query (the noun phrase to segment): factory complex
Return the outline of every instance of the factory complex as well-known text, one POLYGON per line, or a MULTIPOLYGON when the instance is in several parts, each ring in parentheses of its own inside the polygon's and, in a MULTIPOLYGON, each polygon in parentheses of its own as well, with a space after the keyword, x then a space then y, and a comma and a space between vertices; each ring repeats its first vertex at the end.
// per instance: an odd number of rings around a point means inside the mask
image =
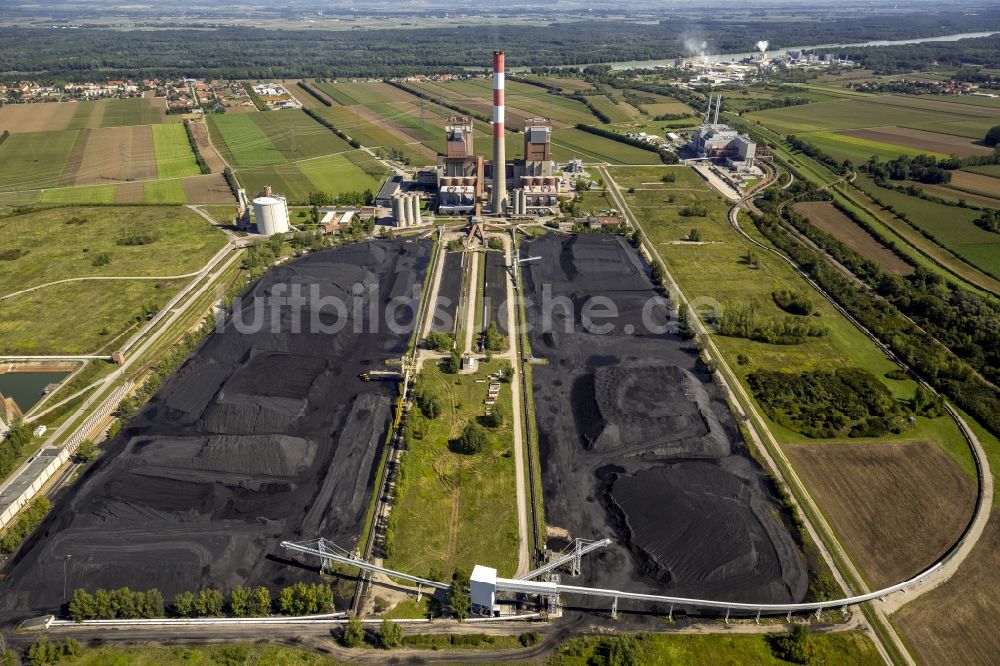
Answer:
POLYGON ((748 136, 739 134, 736 130, 727 124, 718 122, 722 101, 722 95, 715 98, 710 97, 704 123, 699 126, 686 148, 695 161, 710 161, 716 165, 724 165, 735 171, 742 173, 750 173, 754 168, 754 160, 757 150, 756 143, 748 136), (714 101, 714 117, 712 116, 714 101))

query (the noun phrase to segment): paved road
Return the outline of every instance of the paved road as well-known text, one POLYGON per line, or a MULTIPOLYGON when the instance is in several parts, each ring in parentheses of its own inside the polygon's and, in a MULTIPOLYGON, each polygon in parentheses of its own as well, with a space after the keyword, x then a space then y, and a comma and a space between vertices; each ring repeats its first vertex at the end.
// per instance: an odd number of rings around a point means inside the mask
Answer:
MULTIPOLYGON (((511 391, 513 407, 512 421, 519 539, 517 577, 526 573, 531 569, 529 538, 529 515, 528 494, 526 489, 525 440, 523 429, 525 416, 522 412, 522 385, 525 380, 521 373, 520 358, 520 341, 515 294, 512 282, 508 274, 506 279, 507 327, 509 341, 508 350, 499 356, 510 362, 513 370, 511 382, 511 391)), ((515 261, 513 243, 506 233, 503 237, 506 261, 508 266, 513 266, 515 261)))
POLYGON ((114 281, 147 280, 163 280, 178 279, 192 277, 200 273, 197 271, 190 273, 177 275, 161 276, 91 276, 68 278, 54 281, 35 286, 0 296, 0 301, 55 285, 72 282, 85 281, 106 281, 110 280, 114 281))

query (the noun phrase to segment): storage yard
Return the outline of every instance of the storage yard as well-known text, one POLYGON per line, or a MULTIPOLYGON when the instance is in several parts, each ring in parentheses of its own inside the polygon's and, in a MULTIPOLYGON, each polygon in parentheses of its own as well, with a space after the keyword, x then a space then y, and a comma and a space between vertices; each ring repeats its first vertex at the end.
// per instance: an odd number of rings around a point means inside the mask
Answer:
MULTIPOLYGON (((568 239, 547 236, 526 245, 524 254, 543 257, 524 268, 525 293, 534 303, 527 308, 532 354, 547 361, 532 368, 547 524, 572 538, 613 538, 613 545, 587 557, 583 578, 586 585, 685 596, 764 602, 795 602, 805 597, 807 582, 805 563, 767 488, 767 477, 747 454, 732 416, 694 350, 673 332, 657 335, 644 330, 641 319, 642 304, 655 294, 646 266, 622 237, 584 235, 568 239), (554 297, 570 296, 578 303, 585 297, 603 296, 612 300, 620 314, 612 334, 598 335, 580 330, 580 320, 567 322, 562 310, 553 311, 552 332, 541 331, 541 286, 551 284, 554 297)), ((561 549, 562 539, 549 539, 549 546, 561 549)), ((661 306, 655 316, 660 323, 667 313, 661 306)))
MULTIPOLYGON (((231 319, 223 332, 214 333, 125 428, 123 445, 109 450, 57 507, 35 539, 19 552, 0 588, 0 610, 6 618, 56 611, 64 601, 63 566, 67 567, 68 586, 158 588, 166 595, 208 587, 226 588, 241 583, 279 586, 296 579, 311 580, 315 570, 273 557, 282 538, 308 539, 321 534, 349 548, 355 545, 371 494, 374 469, 386 433, 395 383, 357 382, 357 375, 403 353, 408 337, 378 325, 378 334, 353 332, 375 330, 366 306, 337 334, 305 333, 273 332, 239 333, 231 319)), ((428 260, 429 243, 385 241, 351 246, 313 254, 269 273, 241 298, 246 306, 278 285, 319 285, 321 296, 346 296, 355 284, 377 285, 376 308, 397 296, 408 296, 422 283, 428 260)), ((331 326, 328 310, 320 319, 331 326)), ((262 313, 269 322, 269 300, 262 313)))

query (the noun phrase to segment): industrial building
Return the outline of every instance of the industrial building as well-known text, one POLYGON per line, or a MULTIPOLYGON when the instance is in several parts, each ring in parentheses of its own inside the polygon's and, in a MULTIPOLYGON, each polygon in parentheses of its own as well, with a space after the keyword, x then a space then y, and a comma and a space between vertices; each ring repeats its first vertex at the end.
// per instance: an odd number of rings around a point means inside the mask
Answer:
POLYGON ((439 155, 437 165, 438 213, 448 215, 481 215, 485 204, 489 214, 496 215, 527 215, 532 209, 557 207, 560 183, 552 156, 551 140, 552 126, 546 118, 537 117, 525 119, 523 159, 506 160, 504 83, 505 60, 503 51, 495 51, 493 61, 493 161, 485 162, 482 156, 475 154, 473 140, 474 126, 471 119, 463 116, 450 118, 445 127, 447 152, 439 155))
POLYGON ((715 100, 710 96, 704 123, 696 131, 687 147, 694 160, 708 160, 716 164, 721 163, 730 168, 742 172, 750 172, 754 167, 754 159, 756 155, 756 144, 750 137, 743 135, 727 124, 719 123, 719 112, 721 107, 722 95, 715 100), (713 100, 715 104, 715 114, 713 119, 712 114, 713 100))

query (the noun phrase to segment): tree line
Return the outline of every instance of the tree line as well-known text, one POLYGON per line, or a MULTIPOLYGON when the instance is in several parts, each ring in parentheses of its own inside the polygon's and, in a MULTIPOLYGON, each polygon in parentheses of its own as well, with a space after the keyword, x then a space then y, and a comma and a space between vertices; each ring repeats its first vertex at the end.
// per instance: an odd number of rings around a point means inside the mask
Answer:
POLYGON ((70 617, 75 621, 99 619, 146 619, 172 616, 185 618, 230 616, 235 617, 262 617, 277 613, 293 616, 312 615, 329 611, 333 602, 332 589, 328 584, 318 583, 308 584, 299 582, 281 589, 277 599, 272 599, 270 590, 264 586, 253 588, 238 586, 233 588, 227 598, 220 590, 208 588, 195 592, 182 592, 177 594, 170 605, 165 603, 162 593, 156 588, 144 591, 134 591, 126 587, 107 590, 100 587, 92 594, 84 588, 76 588, 68 607, 70 617))
MULTIPOLYGON (((357 37, 343 31, 303 30, 271 30, 247 27, 145 30, 128 31, 86 26, 71 31, 48 27, 9 27, 0 29, 0 70, 6 80, 32 79, 53 83, 99 78, 178 77, 189 76, 226 79, 305 78, 363 76, 384 77, 450 72, 475 62, 488 66, 494 48, 502 43, 511 64, 527 66, 569 66, 626 60, 648 60, 690 55, 683 42, 690 25, 687 17, 675 16, 654 23, 640 24, 622 20, 582 21, 555 23, 370 30, 357 37)), ((765 17, 743 20, 738 31, 733 31, 729 16, 700 21, 709 52, 745 52, 751 45, 746 35, 766 34, 774 46, 910 38, 1000 28, 1000 10, 984 6, 975 16, 956 12, 923 12, 850 16, 813 21, 765 17)))

